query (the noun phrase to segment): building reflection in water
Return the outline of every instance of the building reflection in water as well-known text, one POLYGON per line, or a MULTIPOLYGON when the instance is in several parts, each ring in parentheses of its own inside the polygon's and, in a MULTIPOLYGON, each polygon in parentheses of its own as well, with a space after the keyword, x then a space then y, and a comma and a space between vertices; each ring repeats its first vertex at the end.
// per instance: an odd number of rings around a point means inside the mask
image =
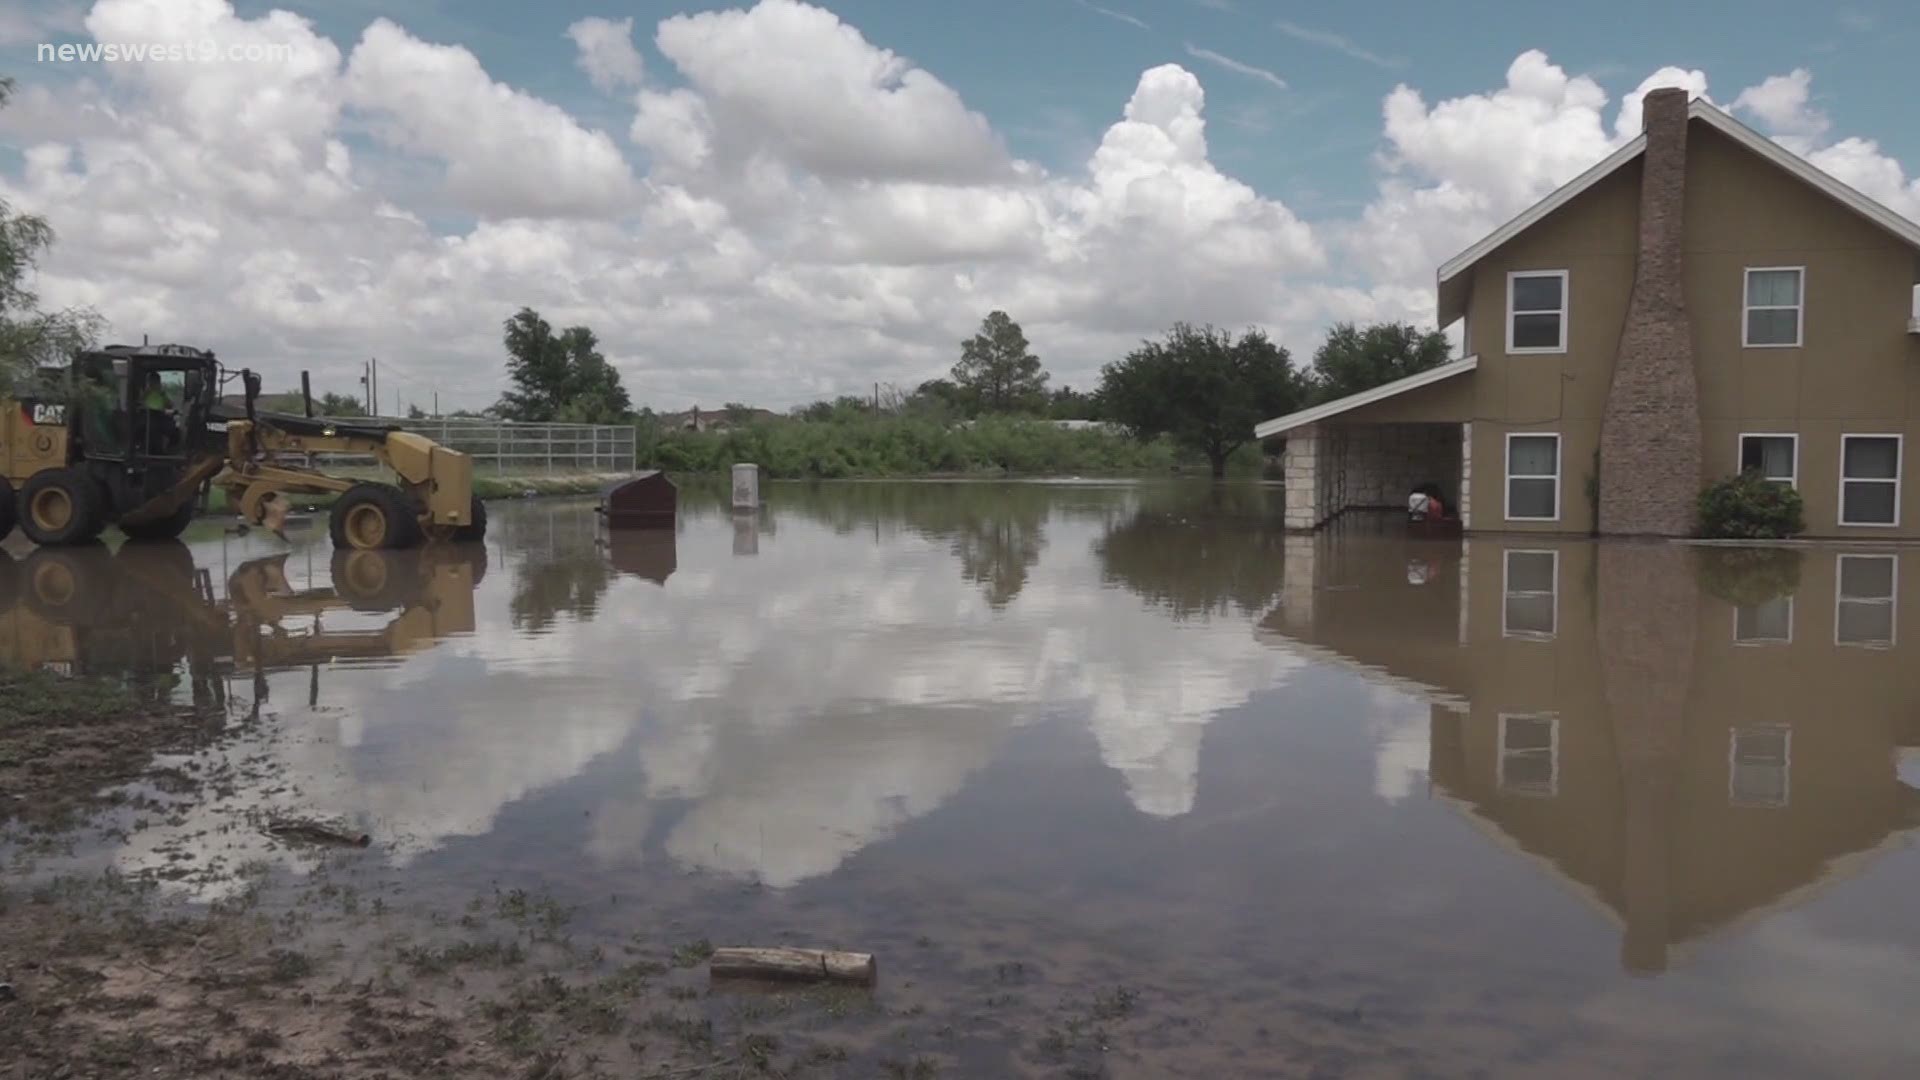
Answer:
POLYGON ((1260 625, 1268 639, 1350 667, 1430 702, 1428 770, 1434 791, 1500 844, 1535 860, 1622 929, 1622 965, 1637 973, 1663 972, 1686 946, 1762 914, 1797 904, 1823 885, 1862 868, 1920 822, 1920 792, 1902 780, 1900 762, 1920 745, 1920 670, 1894 650, 1914 606, 1901 552, 1520 540, 1427 541, 1352 532, 1289 541, 1285 599, 1260 625))

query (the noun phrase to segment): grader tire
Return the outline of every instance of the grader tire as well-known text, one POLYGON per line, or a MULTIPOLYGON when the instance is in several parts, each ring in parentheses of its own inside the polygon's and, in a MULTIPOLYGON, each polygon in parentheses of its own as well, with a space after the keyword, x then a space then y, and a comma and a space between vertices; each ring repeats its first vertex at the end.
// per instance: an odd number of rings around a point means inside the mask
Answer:
POLYGON ((47 547, 71 546, 88 543, 96 539, 104 527, 104 498, 100 487, 82 470, 70 467, 44 470, 31 476, 24 484, 21 493, 21 528, 35 544, 47 547))
POLYGON ((353 486, 335 503, 330 516, 330 534, 335 547, 362 550, 388 550, 414 547, 422 542, 423 536, 414 502, 397 488, 380 484, 364 483, 353 486))
POLYGON ((477 495, 472 498, 468 524, 460 527, 455 532, 453 538, 456 542, 480 542, 484 540, 488 523, 486 508, 484 503, 477 495))
POLYGON ((56 548, 48 547, 32 552, 21 566, 22 588, 26 607, 44 620, 59 626, 87 628, 115 619, 115 575, 109 551, 96 540, 85 544, 56 548))
POLYGON ((170 516, 135 524, 120 523, 119 528, 130 541, 144 542, 176 540, 192 522, 195 514, 194 504, 190 499, 170 516))

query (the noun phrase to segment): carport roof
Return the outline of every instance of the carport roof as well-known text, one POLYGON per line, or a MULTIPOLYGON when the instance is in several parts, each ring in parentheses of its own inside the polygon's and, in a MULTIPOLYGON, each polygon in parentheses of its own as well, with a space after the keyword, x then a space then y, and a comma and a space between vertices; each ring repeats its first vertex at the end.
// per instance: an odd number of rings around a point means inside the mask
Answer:
POLYGON ((1377 387, 1263 422, 1255 427, 1255 437, 1263 439, 1278 435, 1337 416, 1343 413, 1393 397, 1476 369, 1479 357, 1475 355, 1455 360, 1377 387))

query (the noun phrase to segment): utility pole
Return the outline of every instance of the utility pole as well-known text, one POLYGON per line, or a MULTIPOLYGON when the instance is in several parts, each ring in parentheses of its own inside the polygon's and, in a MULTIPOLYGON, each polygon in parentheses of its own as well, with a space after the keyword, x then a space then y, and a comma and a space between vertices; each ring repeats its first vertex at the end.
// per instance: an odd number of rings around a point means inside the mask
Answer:
POLYGON ((369 366, 371 381, 369 392, 368 411, 370 416, 378 416, 380 396, 379 398, 377 383, 377 356, 370 359, 369 366))
POLYGON ((362 392, 361 399, 363 402, 371 400, 370 394, 371 382, 371 370, 370 365, 363 363, 363 372, 360 382, 362 386, 362 392))
POLYGON ((436 419, 440 416, 440 408, 438 402, 437 390, 433 390, 433 414, 436 419))

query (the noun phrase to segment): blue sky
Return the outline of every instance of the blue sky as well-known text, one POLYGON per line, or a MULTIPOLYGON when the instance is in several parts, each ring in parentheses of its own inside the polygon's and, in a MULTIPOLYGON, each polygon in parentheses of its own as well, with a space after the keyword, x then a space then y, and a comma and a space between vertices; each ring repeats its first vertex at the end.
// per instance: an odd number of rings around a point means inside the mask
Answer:
MULTIPOLYGON (((1603 5, 1461 2, 1282 3, 1271 0, 1115 0, 1097 5, 1065 0, 841 0, 827 5, 876 44, 906 56, 957 89, 969 105, 989 117, 1017 154, 1062 170, 1081 167, 1143 70, 1168 61, 1192 67, 1206 81, 1214 161, 1266 194, 1282 197, 1305 217, 1352 212, 1364 204, 1379 138, 1381 99, 1398 83, 1413 85, 1431 102, 1482 89, 1522 51, 1539 47, 1571 73, 1592 75, 1616 97, 1663 64, 1706 70, 1720 99, 1793 67, 1811 68, 1817 79, 1816 102, 1834 117, 1836 131, 1873 137, 1896 159, 1920 162, 1920 128, 1911 91, 1913 58, 1920 54, 1920 14, 1903 3, 1743 3, 1736 18, 1725 5, 1620 0, 1603 5), (1187 53, 1188 44, 1273 72, 1288 88, 1225 71, 1187 53), (1096 10, 1138 18, 1146 29, 1096 10)), ((615 106, 596 95, 574 63, 565 27, 582 16, 631 17, 651 74, 670 80, 672 70, 653 46, 648 28, 674 14, 740 5, 684 0, 624 4, 602 0, 329 0, 325 3, 239 1, 243 15, 279 8, 300 11, 346 48, 369 20, 385 14, 426 39, 466 44, 496 77, 562 104, 584 120, 615 129, 626 123, 615 106)))
POLYGON ((192 341, 350 387, 366 355, 380 355, 446 403, 484 406, 499 393, 499 323, 524 303, 563 325, 591 325, 641 401, 674 408, 738 399, 776 407, 944 374, 982 315, 1003 308, 1020 320, 1057 381, 1089 386, 1103 364, 1178 321, 1263 329, 1304 360, 1336 320, 1433 319, 1433 268, 1620 145, 1621 106, 1643 84, 1687 84, 1894 209, 1920 218, 1920 134, 1909 89, 1920 21, 1896 3, 1722 4, 1289 4, 1241 0, 843 0, 812 6, 797 0, 548 0, 15 0, 0 9, 0 71, 20 79, 19 96, 0 116, 0 199, 48 218, 61 236, 37 283, 45 301, 97 308, 121 338, 192 341), (35 63, 34 43, 89 40, 294 44, 303 63, 208 65, 35 63), (570 30, 591 24, 622 74, 596 84, 570 30))

